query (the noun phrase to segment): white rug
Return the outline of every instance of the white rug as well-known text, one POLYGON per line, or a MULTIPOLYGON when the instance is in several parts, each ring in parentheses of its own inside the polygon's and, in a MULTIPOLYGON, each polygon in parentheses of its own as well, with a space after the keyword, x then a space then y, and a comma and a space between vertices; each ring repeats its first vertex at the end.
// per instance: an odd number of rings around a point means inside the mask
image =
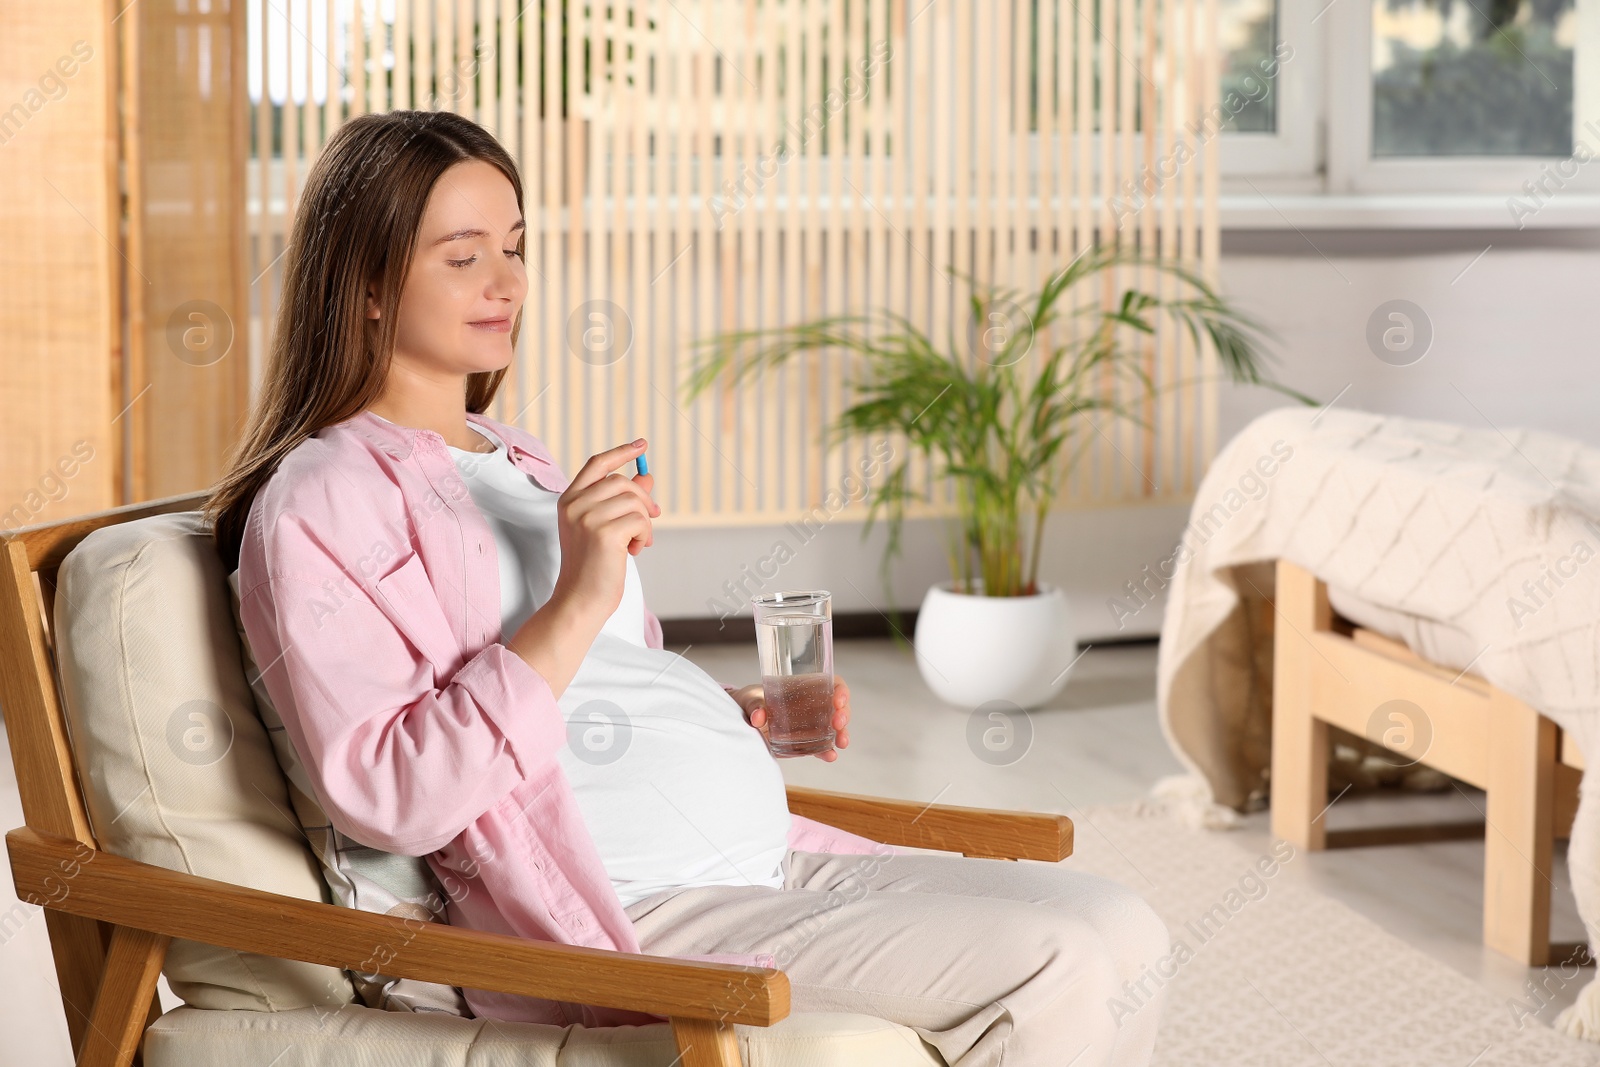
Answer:
MULTIPOLYGON (((1162 1067, 1420 1067, 1586 1067, 1600 1063, 1600 1045, 1569 1039, 1528 1015, 1533 999, 1521 1008, 1491 993, 1460 973, 1409 946, 1358 913, 1296 880, 1291 870, 1308 857, 1280 841, 1280 854, 1248 852, 1224 832, 1187 829, 1152 806, 1126 805, 1074 810, 1075 850, 1067 865, 1118 880, 1139 890, 1168 924, 1176 952, 1162 974, 1153 971, 1147 989, 1164 983, 1168 996, 1153 1064, 1162 1067)), ((1124 998, 1128 1010, 1136 1010, 1141 994, 1135 989, 1124 998)), ((1585 969, 1573 980, 1586 983, 1594 972, 1585 969)))

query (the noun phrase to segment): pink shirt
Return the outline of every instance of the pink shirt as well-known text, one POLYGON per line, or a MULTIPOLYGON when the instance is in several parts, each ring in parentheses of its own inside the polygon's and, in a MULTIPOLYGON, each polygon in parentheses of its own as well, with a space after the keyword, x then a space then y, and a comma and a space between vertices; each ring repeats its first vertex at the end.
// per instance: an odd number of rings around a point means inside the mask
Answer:
MULTIPOLYGON (((399 426, 364 412, 317 432, 294 449, 260 491, 251 507, 238 561, 242 620, 266 687, 335 827, 356 840, 393 853, 425 857, 447 895, 450 924, 560 943, 637 953, 641 950, 555 755, 567 742, 566 724, 545 678, 501 642, 500 579, 493 536, 438 432, 399 426)), ((480 1018, 593 1026, 651 1023, 662 1016, 466 989, 468 1003, 480 1018)), ((512 462, 548 491, 563 492, 570 481, 535 436, 482 415, 467 414, 508 442, 512 462)), ((793 814, 788 845, 807 851, 890 854, 899 849, 793 814)), ((772 954, 703 954, 684 958, 771 967, 772 954)), ((660 620, 646 608, 647 643, 662 648, 660 620)))

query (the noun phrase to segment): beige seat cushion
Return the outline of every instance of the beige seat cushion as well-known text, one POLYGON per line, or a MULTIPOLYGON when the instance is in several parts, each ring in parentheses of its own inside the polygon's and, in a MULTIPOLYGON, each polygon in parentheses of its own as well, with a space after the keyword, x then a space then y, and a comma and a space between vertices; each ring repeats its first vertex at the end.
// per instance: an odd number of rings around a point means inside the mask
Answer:
MULTIPOLYGON (((158 866, 302 899, 329 902, 328 891, 293 814, 283 777, 245 677, 223 566, 197 512, 183 512, 121 523, 94 531, 67 556, 60 567, 53 623, 68 729, 93 831, 103 849, 158 866)), ((259 956, 192 942, 173 941, 163 970, 174 993, 194 1007, 269 1011, 348 1004, 356 993, 341 969, 259 956)))
MULTIPOLYGON (((195 1064, 227 1064, 231 1067, 664 1067, 678 1059, 668 1023, 601 1028, 496 1022, 431 1013, 387 1012, 355 1004, 336 1012, 307 1009, 275 1013, 201 1011, 183 1007, 167 1013, 147 1030, 144 1047, 145 1067, 190 1067, 195 1064)), ((946 1067, 944 1059, 912 1029, 871 1016, 839 1013, 802 1013, 789 1016, 771 1027, 736 1026, 743 1067, 946 1067)))

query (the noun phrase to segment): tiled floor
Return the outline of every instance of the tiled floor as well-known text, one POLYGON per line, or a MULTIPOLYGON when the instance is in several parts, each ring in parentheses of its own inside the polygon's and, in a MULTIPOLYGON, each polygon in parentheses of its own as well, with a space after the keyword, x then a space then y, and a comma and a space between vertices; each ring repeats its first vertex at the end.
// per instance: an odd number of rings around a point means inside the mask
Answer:
MULTIPOLYGON (((979 758, 967 741, 969 714, 932 699, 918 674, 911 651, 886 640, 839 641, 835 667, 852 687, 851 744, 832 765, 810 757, 783 761, 784 775, 790 783, 931 802, 1072 813, 1081 806, 1137 800, 1156 778, 1182 770, 1161 736, 1154 705, 1156 648, 1152 645, 1094 648, 1078 663, 1059 699, 1027 716, 1032 739, 1023 758, 1001 767, 979 758)), ((1347 850, 1318 855, 1294 869, 1325 892, 1347 903, 1402 938, 1509 999, 1521 998, 1530 972, 1481 948, 1480 939, 1483 846, 1479 841, 1347 850)), ((41 909, 15 901, 7 868, 0 885, 0 1065, 62 1067, 71 1062, 41 909)), ((1345 797, 1329 813, 1332 827, 1476 818, 1482 794, 1452 791, 1448 794, 1398 799, 1345 797)), ((753 645, 709 645, 688 648, 685 655, 721 682, 742 684, 756 679, 753 645)), ((1564 863, 1557 860, 1554 933, 1558 940, 1580 940, 1582 933, 1569 892, 1564 863)), ((0 765, 0 823, 7 829, 23 822, 9 759, 0 765)), ((1251 849, 1267 842, 1266 814, 1251 815, 1234 839, 1251 849)), ((1580 982, 1565 982, 1540 1017, 1548 1021, 1575 994, 1580 982)), ((176 1004, 162 984, 165 1005, 176 1004)))

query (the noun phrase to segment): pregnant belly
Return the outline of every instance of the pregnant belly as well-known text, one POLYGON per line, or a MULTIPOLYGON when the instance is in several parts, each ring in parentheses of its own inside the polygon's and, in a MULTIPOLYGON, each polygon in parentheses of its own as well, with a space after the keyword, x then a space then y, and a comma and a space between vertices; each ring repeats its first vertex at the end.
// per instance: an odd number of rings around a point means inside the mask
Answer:
POLYGON ((613 883, 625 905, 661 889, 687 885, 780 885, 790 819, 781 772, 757 731, 745 723, 737 705, 718 684, 693 663, 665 650, 650 649, 601 633, 559 701, 567 725, 568 745, 558 756, 613 883))

